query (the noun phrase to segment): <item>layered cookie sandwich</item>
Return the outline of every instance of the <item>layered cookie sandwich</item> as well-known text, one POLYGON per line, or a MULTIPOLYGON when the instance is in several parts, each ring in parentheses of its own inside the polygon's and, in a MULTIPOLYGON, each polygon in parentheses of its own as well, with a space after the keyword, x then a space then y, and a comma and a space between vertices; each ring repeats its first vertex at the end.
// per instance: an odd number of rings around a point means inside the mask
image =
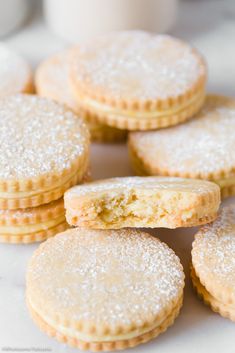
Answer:
POLYGON ((207 76, 207 68, 203 57, 197 50, 181 40, 165 35, 155 35, 140 31, 128 31, 110 34, 97 39, 79 48, 75 48, 71 58, 71 81, 75 97, 85 119, 93 122, 97 122, 121 129, 134 130, 146 130, 157 129, 177 124, 191 118, 202 106, 205 96, 205 87, 207 76))
POLYGON ((235 156, 234 152, 235 140, 235 99, 222 96, 209 95, 202 110, 196 115, 194 119, 184 124, 159 131, 145 132, 134 132, 129 135, 129 150, 133 167, 138 175, 155 175, 174 176, 190 178, 198 178, 212 181, 216 183, 221 187, 222 197, 230 196, 235 194, 235 156))
POLYGON ((81 349, 95 351, 105 351, 118 350, 136 346, 146 342, 156 337, 170 326, 178 315, 182 305, 184 282, 184 273, 179 259, 171 249, 155 237, 141 231, 128 229, 122 230, 90 230, 76 228, 57 235, 43 243, 35 252, 29 264, 26 282, 26 295, 28 308, 35 323, 46 333, 62 342, 81 349))
POLYGON ((0 100, 0 193, 0 209, 12 209, 33 207, 56 200, 63 196, 64 191, 82 180, 88 166, 89 138, 89 134, 85 125, 82 120, 77 118, 73 113, 62 106, 50 100, 30 95, 16 95, 0 100))
POLYGON ((199 295, 212 309, 214 311, 225 317, 235 321, 235 264, 234 260, 235 256, 235 204, 222 208, 219 215, 218 219, 214 222, 201 228, 196 235, 193 243, 192 256, 192 262, 191 275, 194 286, 199 295))
POLYGON ((72 186, 87 179, 87 170, 89 163, 89 134, 84 122, 69 110, 53 101, 35 96, 19 94, 0 99, 0 227, 0 241, 15 243, 26 243, 43 240, 67 228, 63 199, 64 192, 72 186))
POLYGON ((67 221, 66 223, 63 198, 40 206, 23 209, 11 210, 0 210, 0 242, 15 243, 29 243, 42 241, 52 236, 69 228, 67 221))

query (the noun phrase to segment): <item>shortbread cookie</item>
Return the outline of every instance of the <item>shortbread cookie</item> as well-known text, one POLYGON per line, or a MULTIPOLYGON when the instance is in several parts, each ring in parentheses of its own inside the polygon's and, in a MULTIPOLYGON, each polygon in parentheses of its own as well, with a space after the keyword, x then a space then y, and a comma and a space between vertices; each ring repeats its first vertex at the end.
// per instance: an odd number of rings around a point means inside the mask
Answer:
MULTIPOLYGON (((70 70, 69 60, 71 49, 66 50, 66 51, 53 55, 40 64, 36 70, 35 81, 36 89, 38 94, 55 100, 66 105, 79 115, 80 112, 79 107, 74 97, 69 80, 69 68, 70 70)), ((128 132, 121 130, 97 123, 92 123, 87 121, 91 135, 91 140, 98 142, 120 142, 125 140, 128 132)))
POLYGON ((77 228, 60 234, 43 243, 35 252, 30 262, 27 274, 26 296, 28 306, 35 322, 48 334, 55 337, 61 341, 84 350, 103 351, 129 348, 148 341, 167 329, 171 325, 178 314, 182 304, 184 281, 184 274, 179 259, 168 246, 149 234, 136 230, 129 229, 104 231, 81 229, 77 228))
POLYGON ((155 35, 145 32, 135 31, 119 32, 102 37, 80 48, 75 49, 71 57, 71 80, 76 98, 85 118, 93 122, 98 122, 122 129, 133 130, 148 130, 161 128, 177 124, 190 118, 200 109, 204 101, 207 70, 205 62, 201 55, 193 48, 178 39, 165 35, 155 35))
POLYGON ((205 106, 195 119, 185 124, 170 128, 166 130, 150 132, 135 132, 130 134, 129 141, 129 148, 131 157, 135 171, 140 175, 161 175, 187 177, 204 179, 214 181, 221 187, 222 195, 224 197, 235 194, 235 156, 234 152, 235 140, 235 100, 230 98, 221 96, 209 95, 206 100, 205 106))
POLYGON ((170 228, 194 226, 210 222, 216 218, 217 212, 220 202, 220 189, 216 184, 209 182, 198 180, 176 178, 152 177, 127 177, 123 178, 116 178, 97 181, 74 187, 67 191, 64 196, 67 222, 71 225, 96 229, 116 229, 126 227, 163 227, 170 228))
MULTIPOLYGON (((63 197, 58 200, 40 206, 23 209, 9 210, 0 210, 0 242, 23 244, 42 241, 69 228, 69 226, 65 218, 64 202, 63 197)), ((84 175, 82 182, 86 182, 91 181, 91 177, 89 167, 87 171, 84 175)))
POLYGON ((195 272, 194 268, 192 266, 191 271, 191 273, 190 273, 194 289, 195 289, 197 293, 199 298, 202 299, 205 304, 209 306, 215 312, 226 318, 231 319, 229 320, 235 321, 235 305, 226 303, 225 304, 221 301, 212 296, 207 290, 201 283, 195 272))
POLYGON ((196 235, 193 243, 192 256, 192 261, 193 267, 191 273, 194 285, 199 295, 203 297, 204 301, 211 306, 213 310, 230 319, 235 321, 235 264, 234 260, 235 256, 235 204, 221 209, 218 219, 214 222, 201 228, 196 235))
POLYGON ((0 100, 0 209, 12 209, 33 207, 59 199, 68 188, 81 182, 88 165, 89 141, 89 134, 83 121, 62 106, 54 102, 47 99, 29 95, 16 95, 0 100))
POLYGON ((0 98, 5 97, 6 95, 18 93, 31 93, 33 89, 32 77, 32 73, 30 68, 27 62, 20 56, 5 45, 4 43, 0 42, 0 98))
POLYGON ((41 206, 31 208, 14 210, 0 210, 0 242, 17 243, 30 243, 44 240, 68 228, 69 227, 65 219, 65 214, 63 198, 41 206))

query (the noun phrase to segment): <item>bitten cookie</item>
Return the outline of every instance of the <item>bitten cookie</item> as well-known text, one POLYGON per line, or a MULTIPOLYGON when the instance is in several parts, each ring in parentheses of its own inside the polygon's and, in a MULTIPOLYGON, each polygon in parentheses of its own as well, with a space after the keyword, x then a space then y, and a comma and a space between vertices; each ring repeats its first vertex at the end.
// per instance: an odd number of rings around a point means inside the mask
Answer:
POLYGON ((27 303, 32 316, 37 325, 50 336, 56 337, 59 341, 84 350, 101 351, 107 351, 123 349, 135 346, 150 340, 166 330, 174 321, 180 310, 183 298, 184 274, 179 259, 168 246, 149 234, 136 230, 129 229, 104 231, 81 229, 76 228, 57 235, 44 243, 36 250, 29 264, 26 283, 26 293, 27 303))
POLYGON ((64 196, 66 213, 66 218, 69 224, 76 226, 98 229, 114 229, 126 227, 163 227, 170 228, 195 226, 209 222, 215 219, 220 202, 220 189, 216 184, 209 182, 198 180, 176 178, 152 177, 127 177, 125 178, 116 178, 97 181, 77 186, 67 191, 64 196))
POLYGON ((131 130, 148 130, 161 128, 177 124, 190 118, 200 109, 204 101, 207 72, 205 61, 196 49, 177 39, 166 35, 155 35, 140 31, 129 31, 110 34, 95 40, 82 47, 75 49, 71 57, 71 80, 75 96, 86 120, 103 123, 117 128, 131 130))
POLYGON ((129 139, 129 149, 133 167, 137 174, 142 175, 161 175, 198 178, 213 181, 221 187, 222 197, 230 196, 235 194, 235 156, 234 152, 235 140, 235 100, 230 98, 221 96, 209 95, 206 100, 204 107, 198 115, 192 120, 184 124, 161 131, 145 132, 135 132, 130 134, 129 139))
POLYGON ((15 95, 0 100, 0 209, 12 209, 34 207, 60 198, 68 188, 76 184, 82 180, 88 166, 89 140, 89 134, 83 121, 62 106, 50 100, 30 95, 15 95))
MULTIPOLYGON (((75 99, 70 85, 69 78, 70 67, 69 60, 70 54, 73 50, 69 49, 66 51, 53 55, 41 63, 36 70, 35 80, 36 90, 39 95, 53 99, 61 103, 65 104, 77 114, 80 115, 80 109, 75 99)), ((87 121, 91 135, 91 140, 98 142, 120 142, 125 140, 127 136, 127 132, 122 130, 117 129, 98 123, 92 123, 87 121)))
POLYGON ((4 43, 0 42, 0 98, 4 97, 11 94, 20 93, 30 93, 33 91, 33 87, 32 74, 31 69, 26 61, 20 56, 5 45, 4 43))
POLYGON ((65 214, 63 198, 60 198, 59 200, 40 206, 32 208, 13 210, 0 210, 0 242, 15 243, 28 243, 42 241, 56 234, 65 230, 69 227, 65 219, 65 214))
POLYGON ((217 220, 209 225, 202 227, 196 235, 193 243, 192 256, 192 266, 191 275, 194 286, 200 296, 204 299, 205 303, 210 305, 213 310, 223 316, 235 321, 235 264, 234 260, 235 256, 235 204, 222 208, 217 220))

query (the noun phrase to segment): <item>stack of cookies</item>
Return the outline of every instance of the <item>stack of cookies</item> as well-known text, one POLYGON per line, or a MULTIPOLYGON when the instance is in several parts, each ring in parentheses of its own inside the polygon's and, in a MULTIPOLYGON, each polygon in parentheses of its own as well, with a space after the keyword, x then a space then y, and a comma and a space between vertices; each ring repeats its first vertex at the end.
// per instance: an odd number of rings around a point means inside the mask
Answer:
POLYGON ((0 241, 16 243, 26 243, 43 240, 68 227, 65 218, 63 203, 63 194, 70 187, 82 181, 88 165, 89 139, 89 134, 85 125, 82 120, 77 118, 72 112, 52 101, 36 96, 19 94, 6 97, 0 100, 0 213, 0 241))
POLYGON ((218 219, 214 222, 201 228, 196 235, 193 243, 191 276, 192 278, 193 284, 199 296, 203 299, 205 303, 211 306, 212 310, 229 319, 235 322, 235 265, 234 261, 235 255, 235 205, 234 205, 224 207, 220 212, 218 219))
POLYGON ((202 106, 205 96, 205 87, 207 71, 205 61, 198 52, 185 43, 169 36, 161 35, 156 36, 140 31, 122 32, 106 36, 86 45, 73 48, 52 57, 43 62, 37 69, 35 83, 38 94, 55 99, 66 104, 86 120, 90 127, 93 140, 105 142, 116 142, 124 139, 126 135, 126 130, 146 130, 160 128, 177 124, 190 118, 202 106))
POLYGON ((110 34, 85 45, 69 49, 48 59, 38 66, 35 82, 38 94, 52 98, 67 105, 88 122, 93 140, 104 142, 122 141, 129 130, 128 145, 133 168, 137 175, 155 175, 205 179, 215 182, 221 187, 222 197, 235 195, 235 161, 233 155, 233 149, 235 138, 232 132, 235 121, 235 99, 216 95, 206 95, 205 89, 207 78, 207 66, 202 56, 198 51, 182 41, 166 35, 154 35, 139 31, 131 31, 110 34))
POLYGON ((180 260, 170 248, 155 237, 134 228, 147 227, 157 228, 162 227, 170 228, 194 226, 212 221, 216 218, 220 202, 220 190, 218 185, 207 181, 164 177, 127 177, 103 180, 75 186, 64 194, 67 222, 76 228, 57 235, 40 246, 31 259, 27 275, 27 303, 32 317, 38 326, 49 335, 74 347, 96 351, 103 351, 129 348, 148 341, 166 330, 174 321, 178 315, 183 302, 184 275, 180 260))
POLYGON ((222 191, 222 197, 235 193, 235 162, 233 154, 234 138, 231 127, 235 125, 235 105, 233 99, 217 96, 206 96, 207 66, 201 54, 184 42, 166 35, 154 35, 139 31, 110 34, 85 45, 69 49, 50 58, 39 65, 35 79, 37 93, 47 98, 18 95, 0 101, 1 136, 0 157, 0 198, 2 239, 27 242, 44 239, 67 227, 64 211, 65 204, 67 224, 75 227, 48 240, 37 249, 30 262, 27 274, 27 303, 32 317, 43 331, 72 346, 93 351, 124 349, 146 342, 162 333, 172 324, 179 313, 183 301, 184 273, 178 257, 166 244, 136 228, 170 228, 200 226, 215 221, 212 225, 204 226, 196 237, 193 250, 192 279, 199 293, 212 307, 223 315, 233 319, 233 268, 227 258, 234 255, 231 232, 234 210, 224 210, 216 221, 222 191), (70 187, 81 182, 88 166, 89 137, 81 116, 87 122, 93 140, 103 142, 115 142, 123 140, 129 131, 129 150, 135 171, 142 176, 108 179, 70 187), (60 106, 49 98, 64 104, 60 106))

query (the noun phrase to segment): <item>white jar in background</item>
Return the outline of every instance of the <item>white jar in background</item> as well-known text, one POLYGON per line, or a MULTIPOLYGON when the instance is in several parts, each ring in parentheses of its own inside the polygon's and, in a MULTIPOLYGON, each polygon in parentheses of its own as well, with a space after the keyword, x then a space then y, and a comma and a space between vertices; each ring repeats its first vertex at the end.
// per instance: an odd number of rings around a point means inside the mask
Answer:
POLYGON ((18 27, 23 23, 28 14, 29 7, 30 5, 28 0, 0 0, 0 37, 2 37, 6 35, 17 28, 18 27))
POLYGON ((135 29, 140 29, 157 32, 164 32, 172 26, 176 18, 178 0, 44 0, 44 12, 48 23, 52 30, 61 37, 71 42, 82 42, 111 31, 135 29))

